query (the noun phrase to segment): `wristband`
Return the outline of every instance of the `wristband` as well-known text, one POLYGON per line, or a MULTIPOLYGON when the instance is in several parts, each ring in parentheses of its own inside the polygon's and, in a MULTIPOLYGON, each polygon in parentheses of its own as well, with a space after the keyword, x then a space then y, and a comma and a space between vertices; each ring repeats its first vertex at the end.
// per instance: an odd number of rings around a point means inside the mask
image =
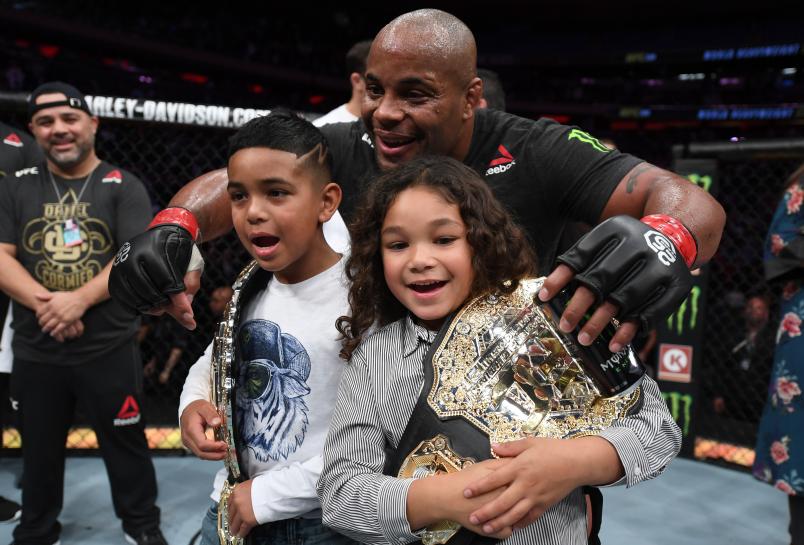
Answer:
POLYGON ((169 207, 159 212, 153 219, 149 225, 148 229, 161 225, 170 224, 177 225, 189 232, 193 241, 197 240, 200 234, 198 223, 192 212, 184 208, 178 207, 169 207))
POLYGON ((688 268, 693 264, 697 256, 697 243, 691 232, 678 220, 670 216, 662 214, 655 214, 643 217, 640 221, 666 236, 672 241, 682 256, 688 268))

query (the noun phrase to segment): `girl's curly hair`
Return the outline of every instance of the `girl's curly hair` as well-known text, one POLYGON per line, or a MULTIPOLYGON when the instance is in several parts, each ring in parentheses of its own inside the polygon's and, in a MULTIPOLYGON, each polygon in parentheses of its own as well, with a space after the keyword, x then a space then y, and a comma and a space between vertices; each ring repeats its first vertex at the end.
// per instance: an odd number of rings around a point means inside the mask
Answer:
POLYGON ((385 281, 382 261, 381 230, 387 212, 400 193, 411 187, 427 187, 437 192, 448 202, 457 205, 467 229, 467 240, 472 250, 472 264, 475 277, 471 289, 470 298, 494 290, 510 293, 517 287, 519 279, 532 275, 536 269, 536 257, 524 231, 514 223, 509 213, 494 196, 488 186, 475 171, 456 160, 442 156, 438 157, 420 157, 384 173, 371 183, 355 212, 354 221, 350 223, 351 243, 351 254, 346 265, 346 274, 351 283, 349 298, 352 316, 341 316, 335 325, 343 336, 341 357, 348 360, 361 341, 373 326, 381 327, 404 317, 408 311, 392 294, 385 281))

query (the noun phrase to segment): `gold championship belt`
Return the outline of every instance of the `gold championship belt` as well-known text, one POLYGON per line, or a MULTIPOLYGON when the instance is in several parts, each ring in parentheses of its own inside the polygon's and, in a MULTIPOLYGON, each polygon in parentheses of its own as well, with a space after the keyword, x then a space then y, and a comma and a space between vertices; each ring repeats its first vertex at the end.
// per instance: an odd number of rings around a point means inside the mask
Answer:
POLYGON ((235 485, 248 479, 243 469, 237 444, 238 433, 236 428, 235 407, 237 364, 234 339, 238 323, 242 299, 253 290, 252 286, 259 288, 262 284, 250 281, 262 270, 254 260, 240 274, 233 285, 233 295, 226 307, 214 338, 211 371, 212 401, 217 410, 222 422, 214 431, 215 440, 227 442, 227 451, 224 461, 228 474, 222 489, 217 512, 217 528, 221 545, 243 545, 244 539, 230 533, 228 521, 228 510, 229 500, 235 485))
MULTIPOLYGON (((455 472, 469 464, 492 457, 490 444, 530 437, 569 438, 598 434, 617 419, 638 412, 642 402, 641 380, 644 368, 630 345, 615 354, 606 349, 617 327, 612 322, 589 348, 575 342, 577 331, 566 335, 558 329, 558 322, 569 297, 565 290, 546 304, 536 298, 545 278, 521 280, 514 293, 485 295, 471 300, 444 324, 426 356, 424 365, 425 381, 420 397, 394 455, 389 458, 384 473, 404 478, 455 472)), ((421 532, 424 545, 443 544, 457 545, 491 540, 472 533, 453 521, 442 521, 421 532)))

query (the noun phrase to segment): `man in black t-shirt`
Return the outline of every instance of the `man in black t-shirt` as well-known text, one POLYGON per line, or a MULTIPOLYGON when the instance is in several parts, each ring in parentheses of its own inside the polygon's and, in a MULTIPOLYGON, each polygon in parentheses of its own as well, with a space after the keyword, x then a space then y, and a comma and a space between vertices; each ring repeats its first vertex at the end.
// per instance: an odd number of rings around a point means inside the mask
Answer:
MULTIPOLYGON (((639 326, 648 326, 663 318, 686 297, 692 282, 687 268, 705 263, 717 248, 725 220, 723 209, 713 198, 682 177, 606 147, 584 131, 545 120, 535 121, 492 110, 475 110, 482 94, 482 81, 476 75, 476 48, 472 32, 455 16, 436 10, 420 10, 402 15, 384 27, 372 43, 365 76, 367 89, 360 122, 323 126, 334 160, 333 178, 343 187, 342 213, 347 222, 360 188, 378 172, 423 154, 447 155, 475 167, 526 228, 537 249, 540 272, 550 272, 540 297, 548 299, 574 279, 579 282, 559 327, 572 332, 587 312, 592 314, 577 336, 580 343, 588 346, 614 315, 623 323, 608 346, 616 351, 633 338, 639 326), (568 223, 574 221, 597 225, 573 249, 556 259, 556 246, 568 223)), ((132 259, 118 263, 110 276, 111 296, 142 311, 159 306, 189 328, 194 325, 181 271, 187 270, 193 237, 209 241, 231 229, 226 172, 222 170, 202 175, 181 190, 146 232, 130 242, 132 259), (165 243, 176 249, 167 255, 165 243)), ((198 278, 191 274, 185 278, 197 290, 198 278)))
MULTIPOLYGON (((27 133, 0 122, 0 179, 19 170, 37 163, 41 158, 41 153, 33 140, 27 133)), ((8 397, 8 389, 11 360, 10 348, 0 348, 0 427, 5 421, 5 415, 11 407, 8 397)), ((0 522, 9 522, 18 519, 21 513, 21 508, 17 503, 0 496, 0 522)), ((9 299, 5 293, 0 292, 0 346, 5 347, 9 346, 9 338, 2 344, 5 321, 8 320, 9 299)))
POLYGON ((40 150, 31 136, 26 132, 10 126, 0 121, 0 178, 18 171, 28 166, 32 166, 38 163, 43 158, 40 150))
MULTIPOLYGON (((25 132, 0 122, 0 180, 7 175, 13 175, 26 167, 34 166, 42 160, 41 151, 32 138, 25 132)), ((0 293, 0 340, 2 336, 3 322, 8 305, 8 298, 4 293, 0 293)), ((0 366, 0 373, 2 373, 2 366, 0 366)))
MULTIPOLYGON (((402 15, 384 27, 373 41, 365 73, 366 91, 360 122, 322 126, 334 161, 333 177, 343 189, 342 213, 347 222, 363 184, 369 183, 376 173, 424 154, 451 156, 477 170, 528 231, 538 253, 540 272, 550 272, 538 297, 549 300, 574 279, 579 281, 558 326, 565 332, 573 332, 587 313, 592 314, 577 334, 578 343, 589 345, 615 315, 622 323, 608 347, 616 352, 635 335, 639 326, 648 326, 663 318, 683 300, 692 285, 689 270, 709 260, 717 248, 726 218, 722 208, 711 196, 679 176, 608 148, 584 131, 543 120, 535 121, 492 110, 475 110, 482 94, 482 81, 476 76, 476 45, 471 31, 458 18, 438 10, 420 10, 402 15), (596 226, 568 251, 556 257, 558 240, 571 220, 596 226)), ((214 239, 232 228, 225 169, 203 175, 184 187, 171 201, 171 207, 159 213, 147 231, 129 242, 125 259, 117 260, 110 276, 110 290, 114 298, 141 311, 158 309, 169 313, 187 327, 195 326, 187 293, 198 287, 198 275, 187 272, 193 243, 214 239)), ((621 462, 629 471, 639 465, 625 452, 621 462)), ((532 521, 536 515, 529 513, 522 522, 532 521)))
POLYGON ((93 149, 98 120, 90 113, 83 95, 71 85, 55 82, 39 86, 29 98, 30 128, 47 159, 4 178, 0 185, 0 287, 14 300, 12 396, 19 402, 25 470, 22 517, 14 532, 15 544, 57 543, 61 527, 57 519, 62 503, 66 437, 77 403, 89 418, 96 433, 112 487, 115 512, 122 519, 125 536, 131 543, 157 545, 166 543, 159 529, 156 482, 139 409, 142 388, 141 361, 134 339, 139 324, 135 315, 109 298, 107 284, 111 262, 121 243, 145 229, 150 216, 150 203, 143 184, 130 173, 99 159, 93 149))

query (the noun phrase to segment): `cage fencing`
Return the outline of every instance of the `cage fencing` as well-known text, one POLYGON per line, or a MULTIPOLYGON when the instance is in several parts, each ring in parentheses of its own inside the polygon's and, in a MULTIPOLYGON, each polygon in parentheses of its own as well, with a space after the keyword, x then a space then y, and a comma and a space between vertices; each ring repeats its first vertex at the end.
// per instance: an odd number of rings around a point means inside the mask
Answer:
MULTIPOLYGON (((676 150, 676 169, 709 191, 716 179, 717 197, 729 215, 719 250, 698 280, 689 299, 658 329, 658 342, 647 363, 656 371, 671 412, 683 430, 686 453, 697 457, 719 459, 745 466, 751 463, 757 426, 765 400, 771 366, 776 320, 776 290, 765 284, 762 269, 762 248, 770 220, 787 178, 804 159, 804 142, 786 140, 754 145, 693 144, 676 150), (689 373, 673 373, 672 364, 680 362, 669 356, 689 345, 689 373), (767 320, 748 343, 746 339, 747 322, 766 312, 767 320), (708 160, 708 175, 696 164, 684 166, 683 160, 708 160)), ((214 289, 230 285, 249 257, 232 233, 201 246, 206 262, 202 286, 193 303, 199 327, 193 333, 184 330, 169 317, 144 317, 138 337, 142 355, 145 390, 142 411, 151 448, 166 452, 181 450, 177 413, 179 395, 188 370, 211 341, 216 320, 214 289)), ((146 120, 139 118, 102 118, 96 145, 100 157, 134 173, 145 183, 155 212, 163 207, 187 181, 226 164, 227 140, 241 120, 221 126, 188 125, 167 121, 146 120)), ((24 96, 0 94, 0 119, 16 127, 25 127, 24 96)), ((67 444, 72 449, 92 449, 98 444, 79 407, 67 444)), ((16 450, 20 442, 12 421, 6 420, 3 444, 5 452, 16 450)))
MULTIPOLYGON (((198 327, 191 332, 185 330, 169 317, 144 317, 137 337, 142 357, 144 380, 144 395, 141 410, 150 447, 164 452, 182 448, 177 419, 178 400, 188 369, 202 353, 212 338, 216 317, 211 295, 216 288, 230 286, 240 270, 248 261, 248 256, 233 232, 214 241, 200 245, 206 262, 201 288, 193 303, 198 327)), ((203 173, 226 166, 227 139, 234 131, 234 127, 212 127, 127 119, 102 118, 96 140, 98 156, 133 173, 145 184, 155 212, 167 205, 170 199, 184 184, 203 173)), ((91 449, 97 447, 97 440, 79 406, 68 439, 68 449, 91 449)), ((22 96, 0 97, 0 119, 13 126, 23 129, 27 124, 22 96)), ((21 445, 11 416, 3 436, 4 450, 12 451, 21 445)))
POLYGON ((778 324, 778 299, 781 288, 764 282, 763 251, 770 220, 790 175, 804 160, 804 140, 787 139, 749 143, 700 143, 678 148, 675 169, 706 189, 714 192, 727 213, 727 223, 716 255, 696 279, 691 295, 659 329, 659 342, 651 363, 656 366, 662 391, 684 435, 684 452, 699 458, 722 461, 746 467, 752 465, 758 425, 767 396, 778 324))

